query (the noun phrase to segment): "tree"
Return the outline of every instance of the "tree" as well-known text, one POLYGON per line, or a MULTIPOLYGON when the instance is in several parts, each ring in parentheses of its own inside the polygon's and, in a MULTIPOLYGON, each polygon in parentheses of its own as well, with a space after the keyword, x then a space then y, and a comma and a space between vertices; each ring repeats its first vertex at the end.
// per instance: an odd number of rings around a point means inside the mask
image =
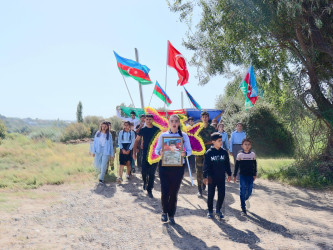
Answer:
POLYGON ((80 100, 77 106, 77 110, 76 114, 77 122, 79 123, 83 123, 82 109, 83 109, 81 101, 80 100))
POLYGON ((279 92, 287 87, 306 109, 324 122, 329 132, 327 138, 327 147, 323 155, 329 159, 333 159, 333 26, 333 4, 331 0, 246 0, 226 0, 190 1, 174 0, 170 7, 172 11, 179 12, 182 20, 189 21, 190 13, 194 11, 195 7, 199 6, 202 11, 202 16, 194 33, 190 34, 184 44, 189 49, 194 51, 191 63, 198 67, 198 76, 201 84, 207 83, 210 76, 229 73, 231 65, 244 66, 252 63, 257 75, 261 80, 260 84, 269 91, 279 92))

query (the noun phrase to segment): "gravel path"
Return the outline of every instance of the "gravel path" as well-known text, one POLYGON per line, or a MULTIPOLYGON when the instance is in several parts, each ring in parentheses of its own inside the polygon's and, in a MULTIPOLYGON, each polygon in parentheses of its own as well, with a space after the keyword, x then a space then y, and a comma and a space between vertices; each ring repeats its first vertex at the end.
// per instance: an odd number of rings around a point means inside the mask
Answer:
POLYGON ((160 200, 160 186, 158 178, 155 183, 154 199, 148 198, 142 190, 140 175, 136 174, 130 181, 120 185, 113 183, 108 183, 104 186, 99 186, 93 183, 87 183, 78 185, 45 186, 33 191, 45 198, 36 199, 22 198, 18 208, 10 212, 2 212, 0 227, 0 249, 18 249, 22 248, 35 249, 333 249, 333 196, 331 192, 317 192, 299 189, 260 179, 256 181, 254 193, 251 199, 251 206, 249 215, 245 217, 240 216, 240 206, 238 184, 227 183, 225 206, 223 207, 226 217, 224 221, 206 219, 206 195, 202 200, 196 197, 197 188, 191 186, 188 176, 184 179, 180 191, 176 218, 177 225, 172 226, 167 223, 163 224, 160 220, 161 207, 160 200), (54 195, 48 197, 49 192, 54 195))

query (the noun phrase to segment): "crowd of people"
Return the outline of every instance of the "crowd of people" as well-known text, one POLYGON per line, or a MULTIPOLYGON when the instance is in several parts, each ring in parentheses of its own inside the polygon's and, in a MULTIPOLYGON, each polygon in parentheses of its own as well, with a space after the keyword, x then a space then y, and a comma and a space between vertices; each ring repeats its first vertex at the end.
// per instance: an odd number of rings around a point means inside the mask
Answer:
MULTIPOLYGON (((232 178, 232 164, 233 168, 233 182, 239 181, 241 210, 242 215, 246 216, 249 205, 248 200, 252 193, 253 183, 256 178, 257 166, 256 155, 251 149, 251 141, 246 136, 241 123, 237 123, 235 131, 231 133, 230 140, 222 122, 218 123, 219 116, 210 121, 209 112, 201 112, 201 120, 203 127, 199 134, 205 144, 206 154, 198 156, 193 156, 190 141, 188 135, 181 130, 180 118, 176 115, 170 115, 169 120, 169 127, 168 131, 160 134, 154 154, 162 156, 158 163, 150 164, 147 155, 152 141, 160 131, 158 127, 153 125, 154 118, 151 114, 143 115, 138 120, 134 111, 129 118, 121 116, 119 108, 117 106, 117 114, 123 121, 123 129, 116 135, 115 131, 111 129, 111 123, 106 121, 102 122, 99 129, 96 133, 90 150, 94 158, 94 163, 99 172, 99 184, 103 186, 105 175, 108 171, 109 165, 114 170, 114 159, 117 145, 119 149, 119 166, 117 180, 118 185, 123 182, 124 167, 126 167, 126 177, 129 181, 131 176, 136 170, 135 161, 141 171, 143 183, 143 188, 147 193, 148 197, 153 198, 154 182, 157 166, 161 185, 161 196, 162 210, 161 221, 175 223, 174 217, 176 212, 178 194, 184 174, 187 156, 192 168, 196 170, 198 192, 197 197, 202 198, 204 189, 208 189, 207 196, 208 218, 214 218, 213 205, 215 193, 217 188, 217 198, 215 214, 221 219, 225 217, 221 210, 225 195, 225 181, 229 182, 232 178), (180 165, 164 165, 162 160, 165 153, 163 149, 163 141, 166 137, 183 139, 178 153, 182 160, 180 165), (235 165, 230 163, 229 155, 233 156, 235 165)), ((189 116, 186 126, 192 127, 195 123, 193 118, 189 116)), ((173 141, 169 147, 175 146, 173 141)))

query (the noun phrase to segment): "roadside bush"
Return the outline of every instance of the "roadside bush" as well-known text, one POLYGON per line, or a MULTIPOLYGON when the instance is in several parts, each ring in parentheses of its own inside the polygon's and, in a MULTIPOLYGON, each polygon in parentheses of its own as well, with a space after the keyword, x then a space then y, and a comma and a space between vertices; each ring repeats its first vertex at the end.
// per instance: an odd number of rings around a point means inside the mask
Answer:
POLYGON ((288 130, 286 126, 278 117, 275 113, 271 105, 266 103, 264 104, 256 104, 254 107, 247 111, 243 111, 230 115, 225 121, 226 130, 230 135, 235 129, 235 125, 238 121, 243 123, 243 128, 247 135, 252 141, 252 145, 259 156, 275 157, 288 156, 293 156, 295 151, 295 142, 292 135, 288 130))
POLYGON ((65 142, 71 140, 75 140, 80 139, 89 138, 91 134, 90 128, 86 125, 82 123, 72 123, 65 128, 63 132, 60 140, 63 142, 65 142))
POLYGON ((5 125, 0 119, 0 139, 5 139, 7 132, 7 130, 5 125))

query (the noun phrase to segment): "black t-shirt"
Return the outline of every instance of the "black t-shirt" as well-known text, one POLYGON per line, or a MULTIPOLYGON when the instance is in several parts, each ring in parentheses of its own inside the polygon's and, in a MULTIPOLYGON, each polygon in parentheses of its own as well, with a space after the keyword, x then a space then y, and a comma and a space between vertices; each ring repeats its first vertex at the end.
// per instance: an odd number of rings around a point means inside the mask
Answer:
POLYGON ((149 147, 151 141, 154 137, 160 130, 160 129, 155 126, 154 126, 151 128, 145 127, 140 130, 138 135, 142 137, 143 137, 143 154, 146 155, 148 151, 148 147, 149 147))

